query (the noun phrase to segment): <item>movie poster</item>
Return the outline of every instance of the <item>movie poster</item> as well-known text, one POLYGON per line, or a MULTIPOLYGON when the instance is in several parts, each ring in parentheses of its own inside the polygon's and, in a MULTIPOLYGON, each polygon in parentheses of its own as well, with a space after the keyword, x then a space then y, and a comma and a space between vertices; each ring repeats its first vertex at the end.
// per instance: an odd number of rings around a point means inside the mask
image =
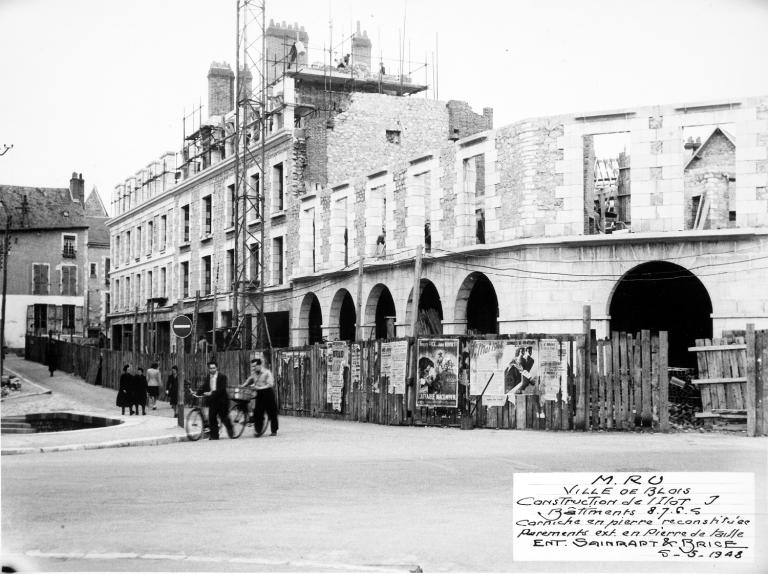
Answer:
POLYGON ((458 401, 458 339, 419 339, 417 346, 417 383, 418 387, 417 406, 436 407, 457 407, 458 401))
POLYGON ((537 340, 506 340, 503 357, 504 371, 504 391, 511 403, 516 403, 516 394, 527 392, 536 392, 538 388, 539 364, 539 346, 537 340))
POLYGON ((543 400, 557 400, 557 395, 561 387, 561 383, 564 379, 563 375, 567 372, 561 357, 560 346, 560 342, 553 339, 544 339, 539 342, 539 372, 540 376, 539 391, 543 400))
POLYGON ((394 341, 381 344, 381 375, 389 377, 388 393, 393 394, 405 394, 408 342, 406 341, 394 341))
POLYGON ((504 386, 505 365, 504 358, 507 340, 476 340, 471 343, 470 358, 470 396, 482 396, 482 406, 503 406, 507 399, 504 386))

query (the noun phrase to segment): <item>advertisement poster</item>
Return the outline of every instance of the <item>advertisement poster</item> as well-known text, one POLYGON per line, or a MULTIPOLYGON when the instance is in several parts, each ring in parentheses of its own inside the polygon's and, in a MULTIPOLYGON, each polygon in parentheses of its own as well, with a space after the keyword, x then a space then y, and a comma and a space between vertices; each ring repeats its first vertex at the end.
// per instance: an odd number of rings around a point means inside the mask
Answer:
POLYGON ((386 377, 387 379, 391 379, 392 371, 392 350, 391 343, 381 343, 381 370, 380 374, 382 378, 386 377))
POLYGON ((418 387, 417 406, 438 407, 457 407, 458 399, 458 340, 452 339, 419 339, 417 347, 417 383, 418 387))
POLYGON ((505 376, 505 369, 504 354, 507 341, 501 340, 476 340, 471 343, 470 360, 470 396, 477 396, 482 395, 482 405, 487 406, 503 406, 507 399, 504 386, 505 376))
POLYGON ((537 340, 507 340, 504 352, 503 362, 505 366, 504 371, 504 385, 505 393, 511 402, 515 403, 515 395, 524 391, 535 392, 537 387, 539 370, 539 346, 537 340))
POLYGON ((361 388, 361 365, 360 361, 361 357, 361 352, 360 345, 356 344, 352 344, 351 347, 350 368, 351 374, 351 387, 353 390, 357 390, 361 388))
POLYGON ((389 383, 390 392, 399 395, 405 395, 405 375, 408 364, 408 341, 394 341, 389 343, 392 347, 392 372, 390 376, 389 383))
POLYGON ((544 339, 539 342, 539 373, 540 379, 539 388, 542 400, 556 400, 561 387, 561 382, 566 371, 563 368, 563 362, 560 355, 560 345, 559 341, 552 339, 544 339))
POLYGON ((344 381, 344 369, 347 364, 347 344, 343 341, 339 341, 330 343, 327 367, 327 382, 328 400, 332 405, 334 410, 341 411, 341 407, 344 381))

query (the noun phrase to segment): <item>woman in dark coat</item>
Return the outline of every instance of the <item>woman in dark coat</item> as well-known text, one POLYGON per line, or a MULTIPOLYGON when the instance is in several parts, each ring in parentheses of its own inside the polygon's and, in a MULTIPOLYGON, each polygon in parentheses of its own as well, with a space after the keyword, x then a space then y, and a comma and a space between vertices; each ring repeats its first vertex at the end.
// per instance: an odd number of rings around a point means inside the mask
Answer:
POLYGON ((130 365, 126 364, 123 368, 123 372, 120 377, 118 391, 116 399, 116 406, 121 407, 123 416, 125 413, 125 408, 128 407, 130 411, 130 415, 134 415, 133 406, 133 397, 132 393, 133 383, 133 375, 129 374, 130 365))
POLYGON ((142 415, 146 415, 147 393, 148 384, 143 368, 139 367, 137 370, 137 374, 133 376, 133 402, 137 416, 139 409, 140 405, 142 410, 142 415))
POLYGON ((171 372, 167 379, 165 391, 171 407, 173 411, 173 416, 177 417, 178 379, 178 369, 175 365, 171 368, 171 372))

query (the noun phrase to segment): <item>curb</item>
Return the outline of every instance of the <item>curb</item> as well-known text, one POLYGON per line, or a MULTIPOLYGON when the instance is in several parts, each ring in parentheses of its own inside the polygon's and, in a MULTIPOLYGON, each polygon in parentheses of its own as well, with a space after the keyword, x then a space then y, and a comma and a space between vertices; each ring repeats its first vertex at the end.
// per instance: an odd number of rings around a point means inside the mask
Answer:
POLYGON ((137 446, 150 446, 183 442, 188 440, 186 436, 171 435, 171 436, 137 439, 118 440, 100 443, 75 444, 39 447, 24 447, 1 449, 0 456, 12 455, 57 452, 63 452, 85 450, 91 450, 137 446))

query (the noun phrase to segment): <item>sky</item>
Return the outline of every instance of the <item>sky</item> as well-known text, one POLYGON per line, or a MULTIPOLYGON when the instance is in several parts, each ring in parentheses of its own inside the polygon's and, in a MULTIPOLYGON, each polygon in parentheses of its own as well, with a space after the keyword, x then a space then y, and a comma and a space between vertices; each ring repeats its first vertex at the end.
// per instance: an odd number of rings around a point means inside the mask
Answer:
MULTIPOLYGON (((297 22, 308 31, 310 61, 318 60, 331 43, 341 56, 358 21, 371 40, 374 61, 383 58, 389 74, 398 68, 401 52, 414 81, 429 83, 433 88, 418 97, 467 100, 478 113, 487 106, 493 107, 495 128, 529 117, 668 103, 696 102, 768 94, 768 0, 389 0, 265 0, 267 20, 297 22)), ((179 151, 183 141, 182 117, 207 99, 207 71, 212 61, 227 61, 234 67, 237 40, 236 0, 0 0, 0 150, 13 145, 0 159, 0 184, 66 188, 73 171, 84 174, 86 193, 96 186, 109 211, 113 187, 167 151, 179 151)))

